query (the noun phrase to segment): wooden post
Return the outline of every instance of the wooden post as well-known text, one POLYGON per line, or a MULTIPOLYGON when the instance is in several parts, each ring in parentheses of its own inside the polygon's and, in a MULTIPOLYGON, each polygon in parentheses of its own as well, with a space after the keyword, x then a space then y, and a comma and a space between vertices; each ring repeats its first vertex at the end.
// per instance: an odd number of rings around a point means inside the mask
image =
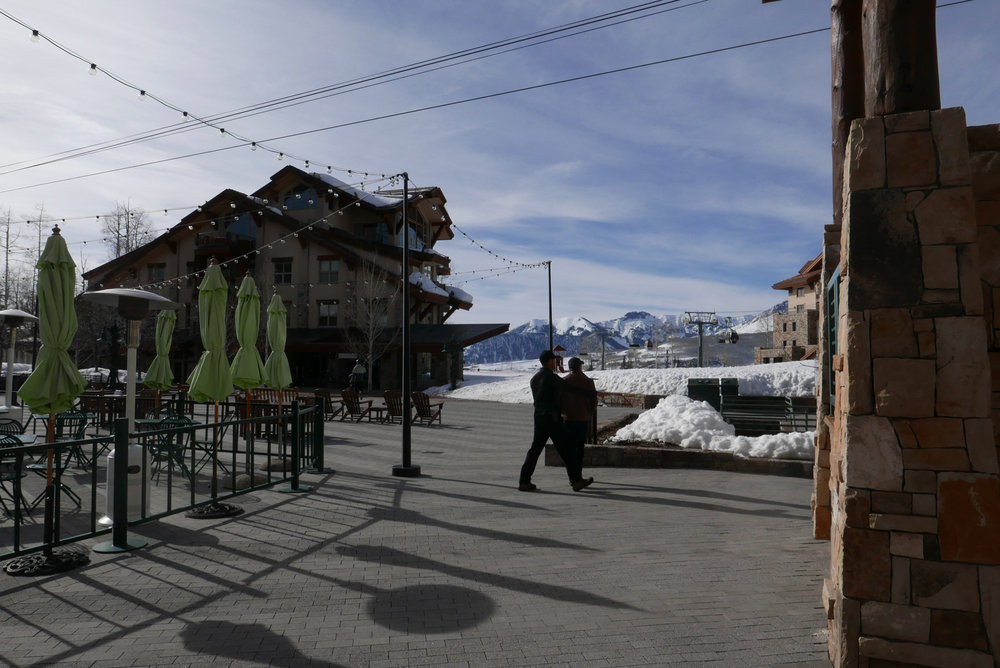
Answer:
POLYGON ((865 49, 865 115, 869 117, 921 110, 940 109, 940 90, 937 58, 935 0, 864 0, 863 25, 865 49))

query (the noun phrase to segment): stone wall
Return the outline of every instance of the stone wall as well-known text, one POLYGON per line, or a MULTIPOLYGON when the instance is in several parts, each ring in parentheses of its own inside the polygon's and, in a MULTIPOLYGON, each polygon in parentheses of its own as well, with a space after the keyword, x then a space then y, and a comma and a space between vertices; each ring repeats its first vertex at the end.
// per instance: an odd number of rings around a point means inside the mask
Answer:
POLYGON ((995 353, 1000 310, 1000 172, 996 128, 967 130, 963 109, 945 109, 866 118, 853 122, 845 163, 844 216, 841 228, 836 353, 830 361, 835 397, 818 436, 817 459, 827 458, 826 474, 817 466, 814 505, 818 537, 829 531, 832 561, 823 591, 830 624, 830 657, 837 666, 993 666, 1000 655, 1000 488, 994 417, 1000 409, 1000 353, 995 353))

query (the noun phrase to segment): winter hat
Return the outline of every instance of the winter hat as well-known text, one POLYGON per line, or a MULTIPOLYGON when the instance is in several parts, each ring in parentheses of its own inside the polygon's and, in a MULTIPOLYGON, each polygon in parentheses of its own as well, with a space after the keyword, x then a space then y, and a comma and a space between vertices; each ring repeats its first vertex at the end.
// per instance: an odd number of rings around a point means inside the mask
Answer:
POLYGON ((582 360, 577 357, 572 357, 568 362, 568 367, 572 370, 577 370, 583 366, 582 360))
POLYGON ((556 359, 556 355, 550 350, 544 350, 539 356, 539 361, 543 366, 550 360, 556 359))

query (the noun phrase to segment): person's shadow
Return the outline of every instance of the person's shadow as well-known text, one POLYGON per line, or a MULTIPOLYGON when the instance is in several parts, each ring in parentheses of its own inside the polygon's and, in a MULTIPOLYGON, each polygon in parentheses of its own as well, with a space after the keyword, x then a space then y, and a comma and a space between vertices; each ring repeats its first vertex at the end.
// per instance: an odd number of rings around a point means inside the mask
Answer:
POLYGON ((212 655, 244 661, 259 661, 274 666, 285 666, 289 668, 305 665, 335 668, 345 668, 340 664, 335 664, 302 654, 287 638, 275 633, 262 624, 241 624, 220 620, 207 620, 189 624, 179 633, 186 649, 202 655, 212 655), (248 647, 247 639, 253 640, 253 645, 248 647))

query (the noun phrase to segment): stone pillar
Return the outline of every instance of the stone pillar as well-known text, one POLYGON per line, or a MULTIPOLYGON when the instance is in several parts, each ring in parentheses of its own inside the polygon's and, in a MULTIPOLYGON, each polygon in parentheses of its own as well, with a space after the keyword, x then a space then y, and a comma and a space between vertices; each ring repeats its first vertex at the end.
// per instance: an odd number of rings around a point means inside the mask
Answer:
MULTIPOLYGON (((830 628, 830 656, 835 665, 993 666, 1000 653, 1000 493, 994 421, 1000 402, 993 402, 1000 374, 991 374, 991 360, 1000 370, 1000 359, 989 351, 1000 327, 991 320, 1000 302, 991 285, 1000 286, 1000 196, 988 200, 1000 178, 980 188, 981 176, 974 180, 964 113, 961 109, 904 113, 856 120, 852 125, 845 164, 844 207, 841 233, 837 354, 832 361, 836 398, 828 420, 831 563, 824 590, 830 628), (993 303, 984 311, 984 292, 993 303), (996 245, 985 251, 985 240, 996 245)), ((999 166, 995 155, 978 159, 999 166)))

